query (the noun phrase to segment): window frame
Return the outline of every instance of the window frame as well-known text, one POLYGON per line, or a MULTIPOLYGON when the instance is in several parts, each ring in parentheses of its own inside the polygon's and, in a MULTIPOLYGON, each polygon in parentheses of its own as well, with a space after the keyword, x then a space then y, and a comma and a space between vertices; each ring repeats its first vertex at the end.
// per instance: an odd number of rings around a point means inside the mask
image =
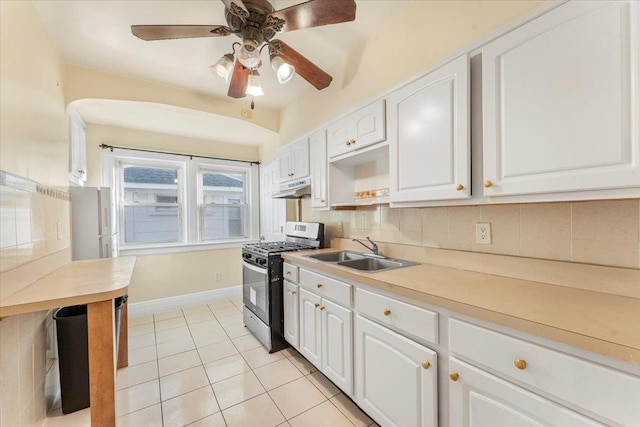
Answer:
POLYGON ((140 255, 184 252, 235 247, 239 247, 246 243, 258 241, 259 235, 259 171, 258 164, 249 162, 203 158, 187 155, 151 152, 129 149, 119 149, 114 147, 101 152, 101 186, 111 188, 112 200, 116 200, 111 211, 117 225, 119 249, 120 255, 140 255), (177 242, 129 244, 124 244, 124 185, 123 165, 158 167, 178 167, 178 199, 181 204, 181 240, 177 242), (245 173, 244 191, 246 204, 245 237, 237 237, 225 239, 204 240, 201 228, 201 211, 203 190, 200 170, 235 173, 245 173))

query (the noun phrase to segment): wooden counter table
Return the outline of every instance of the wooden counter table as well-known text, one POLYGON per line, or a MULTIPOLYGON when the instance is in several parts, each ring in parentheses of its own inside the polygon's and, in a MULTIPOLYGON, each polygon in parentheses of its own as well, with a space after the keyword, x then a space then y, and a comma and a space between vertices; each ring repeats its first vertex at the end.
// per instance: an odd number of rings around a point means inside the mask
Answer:
POLYGON ((115 381, 116 367, 128 366, 127 304, 123 308, 120 332, 120 346, 117 360, 115 352, 115 334, 114 299, 127 294, 136 259, 135 257, 122 257, 118 258, 71 262, 48 274, 14 294, 0 300, 0 317, 51 309, 64 306, 87 304, 88 339, 91 421, 91 426, 116 426, 116 390, 115 381))

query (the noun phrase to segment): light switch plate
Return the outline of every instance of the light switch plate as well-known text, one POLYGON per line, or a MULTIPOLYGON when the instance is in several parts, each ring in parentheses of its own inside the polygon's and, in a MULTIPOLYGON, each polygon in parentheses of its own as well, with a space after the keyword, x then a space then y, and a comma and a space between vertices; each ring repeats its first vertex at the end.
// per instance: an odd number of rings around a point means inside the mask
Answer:
POLYGON ((481 244, 492 244, 491 235, 491 223, 476 223, 476 243, 481 244))

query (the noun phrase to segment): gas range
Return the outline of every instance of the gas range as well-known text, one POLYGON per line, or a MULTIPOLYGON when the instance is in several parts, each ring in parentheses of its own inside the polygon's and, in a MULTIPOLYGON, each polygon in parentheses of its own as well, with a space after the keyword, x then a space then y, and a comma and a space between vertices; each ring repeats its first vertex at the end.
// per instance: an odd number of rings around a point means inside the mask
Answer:
POLYGON ((318 247, 308 244, 303 244, 285 241, 280 241, 276 242, 263 242, 243 245, 243 251, 251 252, 257 255, 268 256, 278 255, 284 252, 312 249, 314 249, 318 247))
POLYGON ((275 242, 263 242, 244 245, 242 249, 244 322, 247 327, 263 344, 269 352, 278 351, 288 346, 284 338, 283 295, 283 260, 280 255, 282 252, 324 248, 324 225, 320 223, 286 222, 285 227, 286 240, 275 242))
MULTIPOLYGON (((321 223, 287 222, 285 225, 286 241, 264 242, 245 244, 242 251, 244 260, 260 260, 265 258, 278 257, 283 252, 323 248, 324 246, 324 225, 321 223)), ((266 265, 266 260, 262 261, 256 261, 255 264, 266 265)))

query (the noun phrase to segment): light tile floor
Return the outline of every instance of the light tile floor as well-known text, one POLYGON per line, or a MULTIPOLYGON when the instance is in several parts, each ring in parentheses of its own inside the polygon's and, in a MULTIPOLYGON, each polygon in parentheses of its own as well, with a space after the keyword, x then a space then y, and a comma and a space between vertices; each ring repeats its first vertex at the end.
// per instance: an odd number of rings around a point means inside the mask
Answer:
MULTIPOLYGON (((119 426, 152 427, 194 426, 203 427, 234 426, 245 427, 294 426, 306 427, 377 426, 374 422, 312 365, 291 348, 270 355, 242 324, 242 299, 234 299, 129 319, 129 366, 117 372, 117 410, 119 426)), ((90 408, 63 416, 59 400, 49 414, 45 426, 90 426, 90 408)))

